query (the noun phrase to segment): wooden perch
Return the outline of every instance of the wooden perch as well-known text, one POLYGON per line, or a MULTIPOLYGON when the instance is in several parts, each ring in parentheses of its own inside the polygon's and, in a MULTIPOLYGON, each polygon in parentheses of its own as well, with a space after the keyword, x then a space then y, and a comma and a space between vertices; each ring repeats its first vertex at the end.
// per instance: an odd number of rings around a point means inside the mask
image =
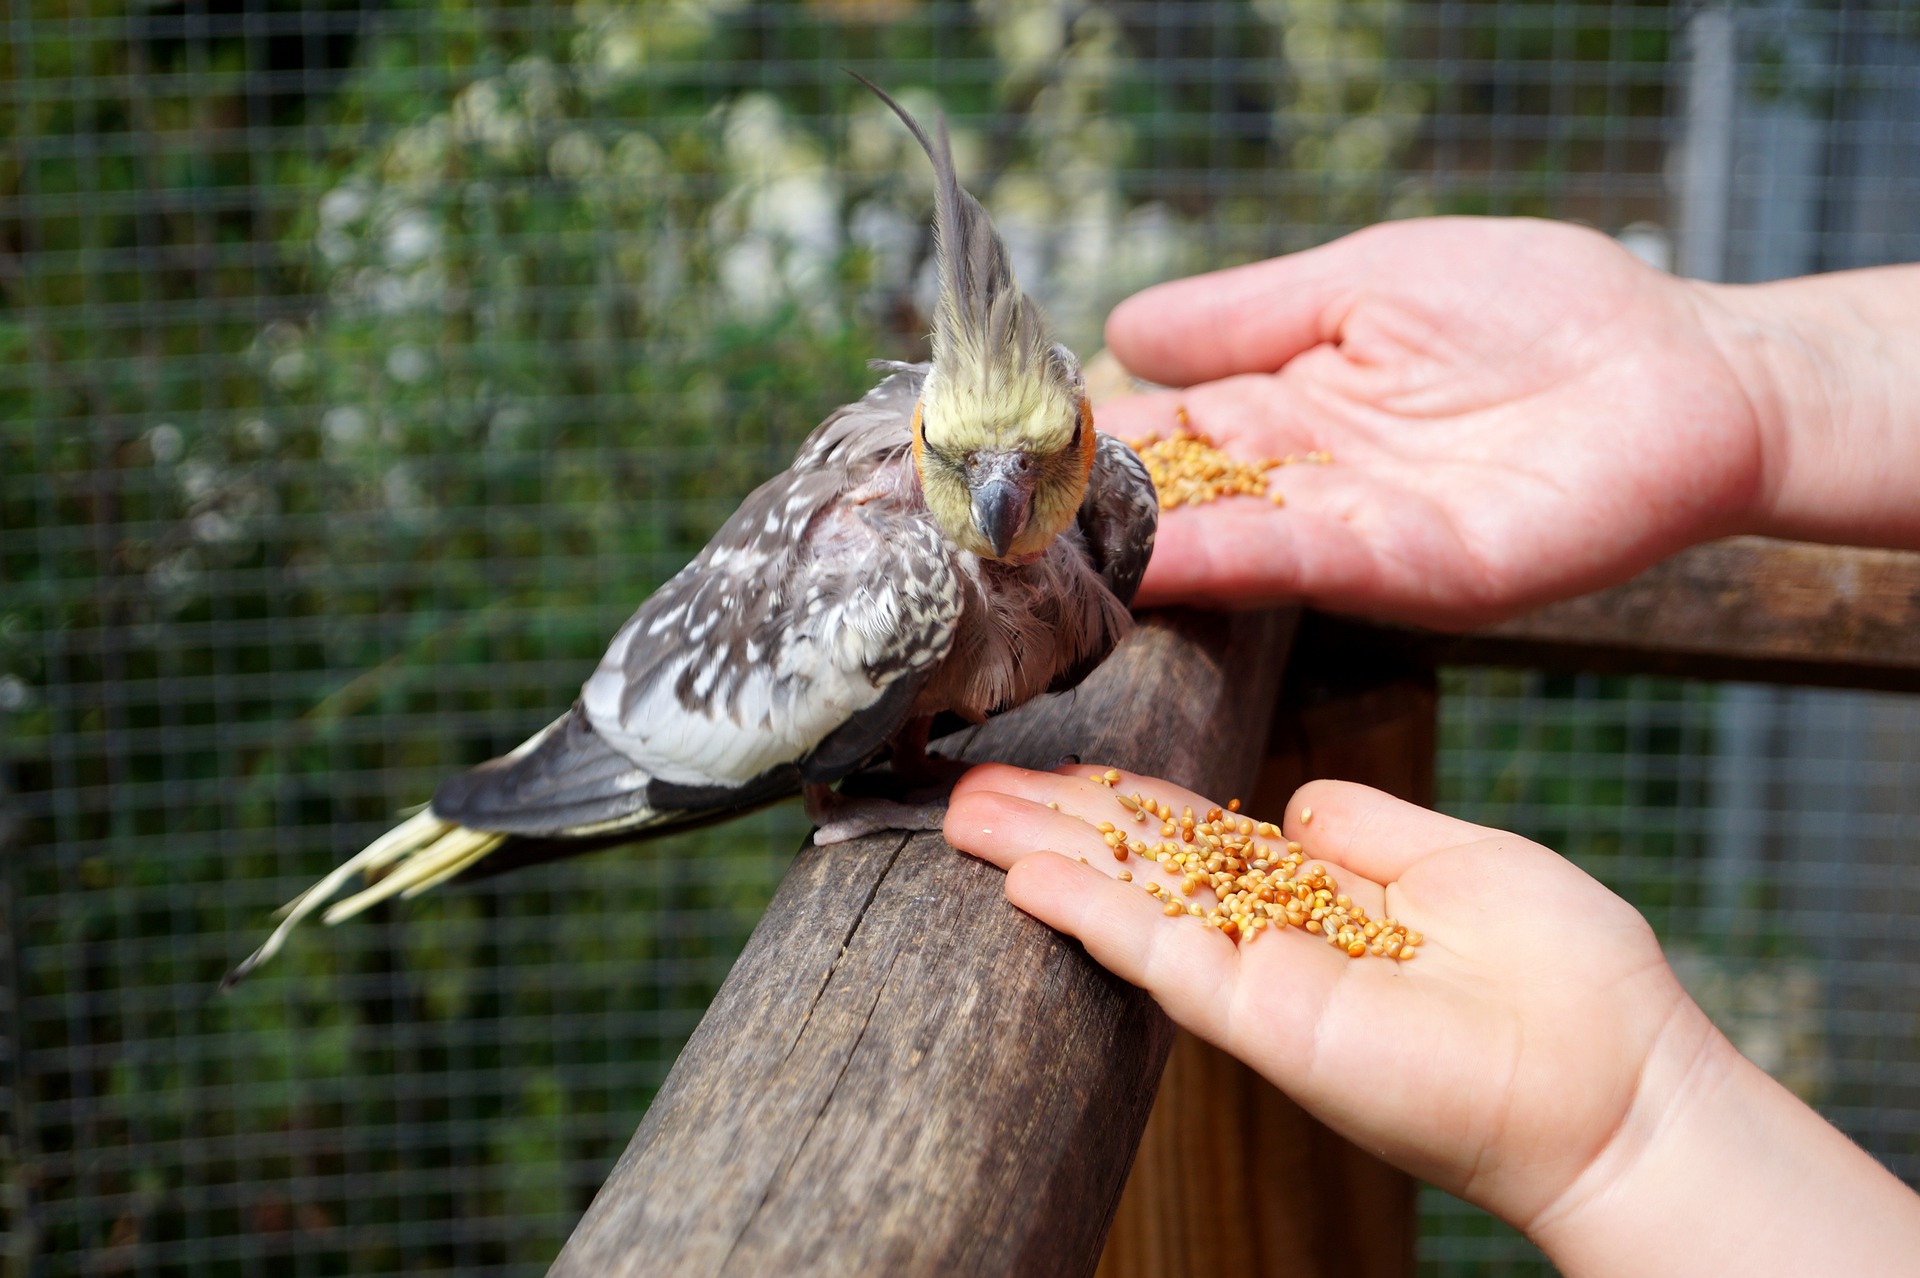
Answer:
MULTIPOLYGON (((571 1278, 671 1275, 1091 1275, 1167 1060, 1171 1028, 1149 998, 1095 966, 1078 946, 1020 914, 1005 901, 1001 872, 952 850, 937 834, 890 835, 802 853, 621 1158, 550 1272, 571 1278)), ((1246 792, 1262 755, 1294 619, 1291 613, 1152 617, 1077 693, 1036 703, 970 734, 963 755, 1048 768, 1068 754, 1160 775, 1210 795, 1246 792)))
POLYGON ((1458 636, 1316 618, 1302 639, 1315 657, 1395 657, 1414 665, 1499 665, 1920 692, 1920 554, 1741 537, 1695 547, 1671 558, 1621 586, 1545 607, 1497 626, 1458 636))

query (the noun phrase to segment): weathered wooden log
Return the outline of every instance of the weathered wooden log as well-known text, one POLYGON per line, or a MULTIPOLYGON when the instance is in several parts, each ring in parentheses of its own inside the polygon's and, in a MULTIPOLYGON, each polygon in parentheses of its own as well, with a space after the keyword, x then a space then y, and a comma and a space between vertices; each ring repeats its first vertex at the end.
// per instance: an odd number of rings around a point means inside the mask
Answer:
POLYGON ((1505 623, 1460 636, 1326 619, 1313 620, 1302 637, 1302 660, 1313 665, 1319 654, 1367 652, 1420 664, 1499 665, 1608 673, 1632 673, 1920 692, 1920 553, 1828 546, 1743 536, 1692 548, 1617 587, 1542 608, 1505 623))
MULTIPOLYGON (((1095 966, 1078 947, 1008 905, 1000 872, 952 850, 937 834, 894 835, 802 852, 636 1134, 551 1270, 566 1278, 674 1275, 1085 1275, 1093 1272, 1165 1062, 1171 1027, 1148 998, 1095 966)), ((1029 706, 967 735, 962 755, 1049 767, 1068 754, 1165 776, 1206 793, 1246 789, 1261 758, 1295 616, 1176 614, 1150 619, 1076 693, 1029 706)))

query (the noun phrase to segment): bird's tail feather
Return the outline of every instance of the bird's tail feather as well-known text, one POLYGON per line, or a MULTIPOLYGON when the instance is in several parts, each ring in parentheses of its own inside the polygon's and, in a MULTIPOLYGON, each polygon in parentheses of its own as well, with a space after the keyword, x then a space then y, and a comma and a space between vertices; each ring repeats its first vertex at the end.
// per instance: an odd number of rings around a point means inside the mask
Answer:
POLYGON ((279 923, 263 945, 224 976, 220 986, 228 989, 278 952, 299 923, 329 904, 355 874, 372 875, 390 867, 396 867, 363 890, 326 908, 323 919, 328 926, 354 916, 380 901, 398 895, 413 897, 470 867, 505 841, 508 835, 467 829, 442 819, 429 807, 385 833, 276 912, 279 923))

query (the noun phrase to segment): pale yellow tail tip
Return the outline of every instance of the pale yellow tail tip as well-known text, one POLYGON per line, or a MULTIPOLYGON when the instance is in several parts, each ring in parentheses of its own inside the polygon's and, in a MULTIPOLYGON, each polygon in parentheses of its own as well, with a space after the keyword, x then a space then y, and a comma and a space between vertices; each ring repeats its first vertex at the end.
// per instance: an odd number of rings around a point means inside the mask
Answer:
POLYGON ((451 823, 435 817, 429 807, 384 834, 274 914, 281 921, 263 945, 222 979, 221 988, 229 988, 276 954, 296 926, 335 895, 355 873, 372 873, 442 839, 448 831, 458 829, 451 823))
POLYGON ((317 883, 275 911, 273 918, 282 919, 290 917, 305 902, 312 900, 316 908, 335 893, 354 872, 371 873, 419 848, 431 844, 454 827, 453 823, 436 818, 429 809, 424 808, 381 836, 317 883))
POLYGON ((489 854, 506 839, 507 835, 494 835, 487 841, 474 848, 463 856, 433 873, 431 877, 413 883, 401 893, 402 899, 411 899, 450 880, 489 854))
POLYGON ((506 839, 505 835, 456 827, 434 842, 418 850, 384 878, 357 894, 330 907, 323 916, 323 921, 330 926, 352 917, 379 902, 402 894, 413 895, 441 881, 483 857, 506 839))

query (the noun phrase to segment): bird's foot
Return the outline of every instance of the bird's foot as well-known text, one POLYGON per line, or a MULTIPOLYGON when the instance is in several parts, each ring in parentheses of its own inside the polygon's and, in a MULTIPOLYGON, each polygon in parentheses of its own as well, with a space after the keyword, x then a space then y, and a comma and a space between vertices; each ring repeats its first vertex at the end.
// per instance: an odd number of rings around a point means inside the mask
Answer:
POLYGON ((906 802, 871 796, 849 796, 836 793, 823 786, 808 786, 805 795, 806 812, 817 826, 813 839, 815 846, 827 846, 884 831, 915 831, 938 830, 943 827, 947 809, 945 791, 926 801, 906 802))

